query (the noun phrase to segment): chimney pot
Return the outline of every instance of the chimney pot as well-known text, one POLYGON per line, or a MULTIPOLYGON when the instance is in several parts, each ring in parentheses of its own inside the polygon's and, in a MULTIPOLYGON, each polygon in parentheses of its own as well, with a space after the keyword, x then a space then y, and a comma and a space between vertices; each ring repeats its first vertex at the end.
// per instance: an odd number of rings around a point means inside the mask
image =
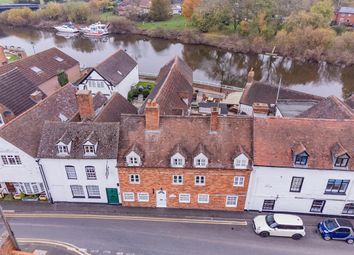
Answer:
POLYGON ((79 90, 76 92, 76 96, 78 108, 81 120, 83 120, 92 119, 95 115, 93 100, 93 98, 90 90, 79 90))
POLYGON ((159 110, 159 106, 155 99, 152 104, 150 99, 149 99, 146 107, 145 108, 145 129, 148 130, 159 130, 159 119, 160 115, 159 110))
POLYGON ((218 126, 218 122, 219 108, 217 107, 213 107, 211 111, 210 124, 210 132, 217 132, 218 126))

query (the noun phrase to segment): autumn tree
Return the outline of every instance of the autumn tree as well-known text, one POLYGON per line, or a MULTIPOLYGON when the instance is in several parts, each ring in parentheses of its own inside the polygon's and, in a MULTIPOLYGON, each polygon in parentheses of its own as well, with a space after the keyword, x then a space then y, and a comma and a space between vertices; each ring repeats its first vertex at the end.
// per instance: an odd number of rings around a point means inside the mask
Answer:
POLYGON ((200 4, 200 0, 184 0, 182 7, 182 15, 187 18, 190 19, 192 16, 195 10, 199 5, 200 4))
POLYGON ((170 17, 171 13, 171 1, 169 0, 152 0, 149 14, 151 18, 155 21, 161 21, 166 20, 170 17))

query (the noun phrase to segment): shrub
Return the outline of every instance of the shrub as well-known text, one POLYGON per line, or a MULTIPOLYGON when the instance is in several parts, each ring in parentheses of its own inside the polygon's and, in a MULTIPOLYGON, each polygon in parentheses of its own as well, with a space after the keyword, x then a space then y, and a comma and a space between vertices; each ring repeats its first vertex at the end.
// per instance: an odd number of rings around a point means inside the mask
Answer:
POLYGON ((62 4, 57 3, 53 2, 49 2, 45 7, 38 11, 41 14, 39 14, 43 19, 48 20, 59 20, 61 17, 61 19, 65 20, 65 16, 64 18, 63 15, 64 9, 62 4))
POLYGON ((129 32, 135 29, 135 23, 128 19, 124 17, 115 16, 110 19, 110 28, 111 32, 116 33, 124 33, 129 32))
POLYGON ((81 24, 85 23, 91 16, 91 11, 88 3, 82 2, 70 2, 64 6, 64 13, 70 21, 81 24))
POLYGON ((23 26, 27 25, 36 24, 38 21, 38 17, 35 12, 28 8, 21 8, 19 9, 12 9, 4 12, 0 14, 0 21, 5 24, 9 25, 18 26, 23 26))

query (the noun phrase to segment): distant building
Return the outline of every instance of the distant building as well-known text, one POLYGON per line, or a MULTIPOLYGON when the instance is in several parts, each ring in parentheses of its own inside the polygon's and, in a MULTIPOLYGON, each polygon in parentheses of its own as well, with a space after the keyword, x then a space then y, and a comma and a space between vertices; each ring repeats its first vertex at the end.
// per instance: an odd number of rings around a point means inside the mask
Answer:
POLYGON ((354 24, 354 7, 340 7, 336 12, 335 17, 335 21, 339 24, 345 24, 343 25, 353 26, 354 24))
POLYGON ((106 59, 95 67, 90 69, 85 76, 80 79, 76 84, 80 90, 90 90, 94 96, 98 92, 102 92, 105 96, 109 97, 115 92, 120 93, 123 97, 127 98, 128 93, 132 86, 136 85, 139 81, 138 66, 137 62, 131 57, 123 50, 119 50, 106 59))

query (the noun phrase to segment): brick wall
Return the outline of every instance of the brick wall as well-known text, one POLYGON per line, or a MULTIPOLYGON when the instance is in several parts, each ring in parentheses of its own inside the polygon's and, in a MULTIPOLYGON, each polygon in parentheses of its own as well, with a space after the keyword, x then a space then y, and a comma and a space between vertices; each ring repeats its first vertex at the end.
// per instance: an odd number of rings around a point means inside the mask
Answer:
POLYGON ((135 168, 124 167, 119 168, 120 188, 123 200, 123 192, 134 192, 135 202, 130 202, 122 201, 123 206, 156 207, 156 192, 162 189, 167 192, 167 208, 187 208, 217 210, 226 210, 239 211, 244 210, 246 196, 249 182, 250 170, 200 169, 156 168, 158 169, 144 168, 135 168), (237 207, 226 207, 226 195, 238 195, 238 200, 237 207), (245 176, 245 182, 243 187, 234 187, 233 182, 234 176, 245 176), (145 192, 149 193, 149 202, 137 202, 137 192, 145 192), (209 204, 202 204, 198 203, 197 198, 198 194, 209 194, 209 204), (187 193, 191 195, 189 204, 183 203, 179 203, 179 193, 187 193), (206 177, 205 186, 196 186, 194 182, 196 175, 201 175, 206 177), (140 174, 140 184, 131 184, 129 180, 129 174, 140 174), (183 175, 183 185, 176 185, 172 183, 173 175, 183 175))
POLYGON ((354 25, 354 14, 350 14, 352 15, 350 16, 347 14, 338 13, 336 16, 336 19, 337 23, 349 25, 354 25))

